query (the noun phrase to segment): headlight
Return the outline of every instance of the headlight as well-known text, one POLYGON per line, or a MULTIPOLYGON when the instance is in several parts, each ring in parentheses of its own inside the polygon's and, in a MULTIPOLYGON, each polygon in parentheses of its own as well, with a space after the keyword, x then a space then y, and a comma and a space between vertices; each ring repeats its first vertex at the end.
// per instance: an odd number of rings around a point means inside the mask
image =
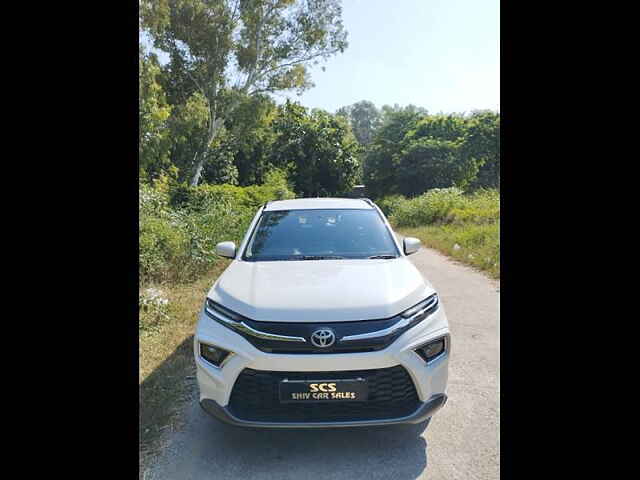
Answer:
POLYGON ((268 340, 294 342, 306 342, 305 338, 296 336, 288 336, 261 331, 254 328, 247 324, 250 320, 236 313, 207 298, 204 308, 205 313, 212 319, 239 334, 246 337, 255 337, 268 340))
POLYGON ((432 313, 438 308, 439 302, 438 295, 435 293, 426 299, 402 313, 401 316, 404 318, 410 319, 412 321, 419 321, 423 319, 427 316, 432 313))
MULTIPOLYGON (((220 317, 216 316, 215 311, 234 321, 239 323, 243 321, 243 317, 228 309, 218 304, 207 298, 205 305, 205 312, 213 319, 220 322, 220 317)), ((221 322, 226 325, 227 322, 221 322)))

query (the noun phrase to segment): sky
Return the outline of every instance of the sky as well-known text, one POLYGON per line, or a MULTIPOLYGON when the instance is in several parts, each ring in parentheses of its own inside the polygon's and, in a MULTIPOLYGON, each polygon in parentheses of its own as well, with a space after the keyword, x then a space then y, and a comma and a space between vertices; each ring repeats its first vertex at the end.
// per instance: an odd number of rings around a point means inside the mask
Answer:
POLYGON ((280 104, 287 96, 307 107, 318 108, 334 112, 339 108, 363 100, 372 101, 378 108, 385 104, 414 105, 424 107, 431 113, 460 113, 480 109, 499 110, 500 96, 500 20, 499 0, 343 0, 343 22, 348 34, 349 48, 324 63, 326 71, 321 71, 321 65, 310 67, 311 77, 316 86, 299 96, 294 93, 274 97, 280 104))
POLYGON ((384 104, 415 105, 424 107, 431 113, 467 112, 477 109, 499 110, 500 96, 500 35, 499 0, 343 0, 343 21, 348 34, 349 46, 345 52, 329 60, 324 73, 319 66, 312 68, 312 79, 316 86, 299 97, 294 94, 288 96, 293 99, 297 98, 304 106, 321 108, 333 112, 342 106, 349 105, 361 100, 370 100, 379 108, 384 104))

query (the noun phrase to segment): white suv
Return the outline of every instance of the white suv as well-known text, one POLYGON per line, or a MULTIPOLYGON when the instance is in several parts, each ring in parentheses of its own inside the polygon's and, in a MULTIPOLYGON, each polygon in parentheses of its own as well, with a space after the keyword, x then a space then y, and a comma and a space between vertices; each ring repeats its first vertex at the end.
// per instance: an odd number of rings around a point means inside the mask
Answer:
POLYGON ((229 241, 216 246, 217 254, 234 259, 208 292, 193 339, 201 408, 221 420, 236 425, 255 427, 337 427, 424 422, 445 404, 450 344, 448 321, 436 291, 406 257, 420 248, 419 239, 407 238, 400 244, 381 210, 368 199, 319 198, 272 201, 259 209, 238 249, 229 241))

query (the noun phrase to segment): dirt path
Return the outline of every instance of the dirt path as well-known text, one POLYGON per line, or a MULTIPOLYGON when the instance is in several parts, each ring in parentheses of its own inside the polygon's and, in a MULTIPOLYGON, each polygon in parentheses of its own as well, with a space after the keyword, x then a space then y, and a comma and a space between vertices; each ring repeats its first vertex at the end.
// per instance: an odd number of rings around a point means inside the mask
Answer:
POLYGON ((181 431, 172 433, 161 456, 144 475, 145 479, 295 479, 320 478, 324 480, 341 479, 393 479, 402 480, 425 479, 499 479, 499 283, 430 249, 423 249, 409 258, 436 287, 446 308, 452 335, 452 347, 447 404, 433 419, 425 431, 424 425, 314 431, 298 430, 247 430, 226 426, 207 416, 197 404, 195 394, 185 413, 185 421, 181 431))

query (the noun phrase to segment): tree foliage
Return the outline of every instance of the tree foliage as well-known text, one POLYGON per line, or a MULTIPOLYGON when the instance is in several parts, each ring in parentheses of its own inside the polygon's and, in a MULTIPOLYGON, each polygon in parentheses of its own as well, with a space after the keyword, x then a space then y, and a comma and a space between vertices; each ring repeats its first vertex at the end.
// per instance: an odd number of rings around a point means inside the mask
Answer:
POLYGON ((392 194, 415 196, 434 188, 458 187, 464 189, 499 188, 499 114, 492 112, 476 112, 469 116, 457 114, 446 114, 429 115, 411 106, 407 108, 383 108, 383 124, 379 129, 367 153, 365 161, 365 182, 371 195, 375 197, 392 194))
POLYGON ((263 184, 276 169, 289 178, 298 195, 343 195, 349 193, 355 183, 363 182, 372 197, 391 195, 416 196, 429 189, 454 187, 470 190, 500 187, 500 114, 479 110, 470 114, 430 115, 426 109, 413 105, 384 105, 379 109, 367 99, 341 108, 334 115, 320 110, 309 110, 292 101, 278 107, 271 95, 285 90, 301 92, 312 85, 307 66, 344 50, 347 44, 338 0, 141 0, 141 25, 156 49, 166 53, 168 60, 161 66, 156 55, 140 50, 140 129, 139 148, 141 179, 149 181, 165 176, 192 186, 199 183, 247 186, 263 184))
POLYGON ((173 113, 170 118, 168 124, 171 136, 171 154, 172 162, 177 168, 179 172, 179 177, 182 182, 188 179, 192 160, 199 153, 200 145, 200 140, 207 127, 207 104, 206 100, 200 92, 194 91, 183 103, 179 103, 173 106, 173 113))
POLYGON ((336 114, 344 117, 348 120, 354 134, 360 144, 365 146, 370 144, 373 140, 373 136, 380 124, 381 120, 381 114, 372 102, 364 100, 342 108, 337 110, 336 114))
POLYGON ((276 139, 273 147, 272 164, 288 169, 296 192, 304 196, 333 196, 347 194, 356 182, 359 166, 357 155, 359 150, 358 144, 345 119, 317 109, 308 112, 303 106, 289 102, 279 108, 278 116, 274 124, 276 139))
POLYGON ((500 189, 500 115, 490 111, 479 111, 473 113, 470 119, 468 128, 466 141, 467 155, 475 157, 481 165, 476 177, 471 184, 471 188, 475 189, 482 188, 489 189, 493 188, 500 189))
POLYGON ((247 97, 238 106, 229 117, 225 125, 229 133, 229 139, 230 145, 234 152, 234 163, 238 170, 238 183, 243 186, 263 183, 268 174, 273 168, 271 156, 272 146, 275 140, 276 133, 273 127, 273 122, 277 114, 277 108, 275 102, 267 96, 263 95, 247 97))
POLYGON ((401 150, 398 160, 397 178, 401 193, 408 196, 418 195, 429 189, 455 186, 464 189, 476 175, 478 168, 478 162, 475 158, 465 154, 464 148, 466 121, 461 115, 441 115, 423 116, 407 133, 401 143, 401 150))
POLYGON ((364 182, 370 195, 374 197, 395 193, 402 193, 397 176, 402 145, 405 134, 411 129, 420 118, 420 114, 412 108, 402 109, 398 108, 394 110, 388 106, 382 106, 383 123, 377 131, 364 159, 364 182))
POLYGON ((166 122, 171 114, 171 107, 167 102, 163 89, 159 82, 161 68, 155 55, 146 53, 141 46, 139 52, 139 161, 143 176, 154 177, 170 166, 169 151, 170 132, 166 122))
POLYGON ((301 92, 312 85, 306 66, 310 62, 326 59, 347 47, 346 34, 341 21, 341 8, 338 0, 142 0, 140 7, 142 25, 152 37, 156 48, 169 54, 173 81, 188 88, 178 88, 179 91, 197 90, 207 102, 207 130, 191 142, 196 151, 191 161, 190 184, 195 185, 199 182, 207 159, 212 157, 206 152, 222 132, 224 122, 246 96, 289 90, 301 92))

